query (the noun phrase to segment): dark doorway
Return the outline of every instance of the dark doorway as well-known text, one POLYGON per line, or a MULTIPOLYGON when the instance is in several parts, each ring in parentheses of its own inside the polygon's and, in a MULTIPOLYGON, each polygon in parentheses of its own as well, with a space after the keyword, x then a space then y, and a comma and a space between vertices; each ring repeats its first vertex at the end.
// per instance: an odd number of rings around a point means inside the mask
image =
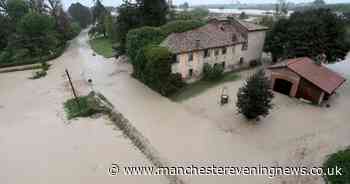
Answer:
POLYGON ((276 79, 274 85, 273 90, 275 91, 289 96, 290 94, 291 89, 293 84, 290 82, 286 80, 280 79, 276 79))
POLYGON ((193 75, 193 69, 189 69, 189 76, 192 77, 193 75))

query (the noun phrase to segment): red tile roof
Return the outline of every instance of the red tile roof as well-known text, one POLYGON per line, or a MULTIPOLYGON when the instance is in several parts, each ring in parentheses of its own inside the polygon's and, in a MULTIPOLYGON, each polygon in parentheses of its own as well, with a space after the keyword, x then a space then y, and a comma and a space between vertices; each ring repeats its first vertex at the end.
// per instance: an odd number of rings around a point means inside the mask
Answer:
POLYGON ((291 59, 287 60, 285 66, 305 79, 317 86, 321 89, 329 94, 331 94, 346 81, 346 79, 337 73, 322 65, 315 64, 315 62, 309 58, 307 57, 301 57, 303 58, 299 58, 291 59))
POLYGON ((187 52, 197 50, 202 50, 212 48, 225 47, 245 42, 241 35, 236 29, 233 25, 225 25, 218 23, 219 24, 214 23, 210 23, 198 28, 188 31, 181 33, 174 33, 168 36, 161 44, 161 46, 165 46, 174 54, 187 52))

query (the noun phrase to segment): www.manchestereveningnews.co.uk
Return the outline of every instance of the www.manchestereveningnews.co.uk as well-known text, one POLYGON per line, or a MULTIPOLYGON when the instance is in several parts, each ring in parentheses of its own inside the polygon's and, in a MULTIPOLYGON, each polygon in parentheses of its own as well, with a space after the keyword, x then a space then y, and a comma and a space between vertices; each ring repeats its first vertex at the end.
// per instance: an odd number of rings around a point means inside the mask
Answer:
POLYGON ((218 176, 268 176, 270 179, 276 176, 289 175, 310 175, 314 176, 337 175, 342 175, 342 168, 337 167, 333 168, 311 167, 283 167, 279 166, 273 167, 260 165, 247 167, 233 166, 217 166, 213 165, 209 166, 197 166, 193 165, 184 167, 179 166, 169 167, 140 166, 123 166, 116 164, 112 164, 108 171, 110 175, 116 175, 121 174, 133 176, 140 175, 167 175, 206 176, 211 176, 209 175, 218 176))

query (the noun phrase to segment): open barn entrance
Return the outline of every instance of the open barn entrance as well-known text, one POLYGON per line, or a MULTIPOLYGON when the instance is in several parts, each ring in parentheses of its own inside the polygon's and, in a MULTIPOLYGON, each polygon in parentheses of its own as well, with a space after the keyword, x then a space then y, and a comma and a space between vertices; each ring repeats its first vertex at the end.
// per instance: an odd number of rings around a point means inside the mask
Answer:
POLYGON ((274 84, 273 89, 275 91, 289 96, 290 94, 291 89, 293 84, 290 82, 286 80, 280 79, 276 79, 274 84))

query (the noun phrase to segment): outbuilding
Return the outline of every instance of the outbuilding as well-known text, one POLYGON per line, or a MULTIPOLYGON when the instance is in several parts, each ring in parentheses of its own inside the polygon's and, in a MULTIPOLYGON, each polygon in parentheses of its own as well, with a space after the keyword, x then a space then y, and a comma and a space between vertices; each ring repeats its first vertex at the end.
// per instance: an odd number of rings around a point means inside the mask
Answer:
POLYGON ((337 89, 347 80, 339 74, 326 67, 321 64, 317 64, 316 62, 306 56, 301 58, 291 59, 284 61, 279 64, 273 65, 268 68, 269 70, 272 88, 275 91, 292 97, 301 98, 309 101, 316 104, 320 104, 334 94, 337 89))

